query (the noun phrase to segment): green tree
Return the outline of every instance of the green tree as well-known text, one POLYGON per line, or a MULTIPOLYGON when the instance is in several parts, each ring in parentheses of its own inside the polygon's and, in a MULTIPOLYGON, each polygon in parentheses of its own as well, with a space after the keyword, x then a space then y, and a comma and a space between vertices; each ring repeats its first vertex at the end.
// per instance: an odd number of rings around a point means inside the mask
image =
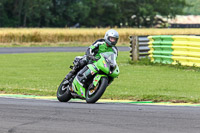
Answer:
POLYGON ((83 0, 52 0, 53 6, 51 9, 52 13, 54 17, 52 21, 51 20, 51 25, 53 26, 60 27, 67 26, 69 27, 75 25, 77 23, 84 23, 89 16, 88 17, 90 10, 90 5, 87 4, 87 1, 83 0))
POLYGON ((173 17, 177 14, 183 14, 183 7, 188 6, 185 0, 144 0, 121 0, 120 3, 121 7, 120 7, 123 15, 122 19, 124 24, 125 23, 129 23, 131 27, 132 26, 136 25, 137 27, 144 26, 151 27, 155 18, 156 15, 160 15, 169 17, 173 17), (134 17, 132 18, 130 17, 134 15, 134 17))
POLYGON ((21 18, 20 23, 21 21, 21 26, 26 27, 42 27, 49 26, 49 23, 52 17, 51 13, 49 9, 50 9, 52 5, 51 0, 36 0, 32 1, 22 0, 23 2, 23 6, 21 16, 21 18))
POLYGON ((0 3, 0 26, 10 27, 11 25, 11 27, 15 25, 19 25, 18 24, 17 18, 15 10, 15 5, 14 0, 7 1, 5 0, 1 0, 0 3))
POLYGON ((52 17, 51 13, 49 9, 51 6, 51 0, 32 0, 34 1, 28 0, 11 0, 7 1, 5 0, 1 0, 0 5, 1 14, 0 17, 1 22, 1 26, 12 27, 36 27, 49 26, 49 21, 50 21, 52 17))
POLYGON ((144 26, 149 27, 153 26, 156 15, 161 15, 169 17, 173 17, 177 14, 183 14, 183 7, 188 6, 185 0, 97 0, 99 1, 91 0, 0 0, 0 26, 3 27, 66 27, 64 26, 70 27, 78 23, 82 26, 89 27, 103 27, 112 26, 110 27, 119 26, 138 26, 136 27, 144 26))
POLYGON ((184 13, 187 15, 200 15, 200 1, 198 0, 187 0, 185 1, 189 4, 187 5, 191 5, 186 7, 184 9, 184 13))
POLYGON ((90 9, 89 16, 87 20, 84 24, 85 25, 89 27, 97 27, 114 26, 119 26, 120 22, 120 18, 122 14, 121 15, 120 10, 119 1, 121 0, 101 0, 95 1, 87 0, 87 4, 90 5, 90 9))
POLYGON ((7 22, 8 24, 8 18, 4 8, 4 1, 2 1, 4 0, 0 1, 0 27, 4 26, 4 24, 5 26, 7 22))

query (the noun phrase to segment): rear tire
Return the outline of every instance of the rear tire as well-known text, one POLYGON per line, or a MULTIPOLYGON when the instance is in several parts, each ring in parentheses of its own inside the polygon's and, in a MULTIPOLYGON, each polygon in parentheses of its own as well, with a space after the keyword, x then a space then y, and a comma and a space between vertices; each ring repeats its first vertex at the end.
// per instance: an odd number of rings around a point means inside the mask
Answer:
POLYGON ((102 77, 102 79, 100 81, 99 87, 97 89, 95 93, 91 96, 89 94, 89 89, 87 90, 86 95, 86 102, 89 103, 94 103, 98 100, 99 100, 101 96, 102 96, 108 85, 108 79, 106 77, 102 77))
POLYGON ((70 93, 69 88, 64 89, 66 90, 62 90, 63 87, 68 86, 69 87, 69 84, 67 85, 62 84, 67 80, 65 79, 64 79, 59 86, 57 92, 57 99, 61 102, 68 102, 71 98, 72 97, 70 93))

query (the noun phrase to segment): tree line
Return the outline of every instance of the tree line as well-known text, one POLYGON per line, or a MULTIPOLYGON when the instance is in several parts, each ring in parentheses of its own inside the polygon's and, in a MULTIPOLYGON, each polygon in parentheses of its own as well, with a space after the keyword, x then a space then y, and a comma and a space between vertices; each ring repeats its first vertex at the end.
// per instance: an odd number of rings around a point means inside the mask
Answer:
POLYGON ((108 27, 108 26, 112 27, 116 26, 119 27, 141 27, 139 26, 152 27, 154 24, 155 16, 159 14, 160 15, 168 17, 173 17, 177 14, 183 14, 183 9, 185 6, 189 6, 185 0, 0 0, 0 27, 108 27))

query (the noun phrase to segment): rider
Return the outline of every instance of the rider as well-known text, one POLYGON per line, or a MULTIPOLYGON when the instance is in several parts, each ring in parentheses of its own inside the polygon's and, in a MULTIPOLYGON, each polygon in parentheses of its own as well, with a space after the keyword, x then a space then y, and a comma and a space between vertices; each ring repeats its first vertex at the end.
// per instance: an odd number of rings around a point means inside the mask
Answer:
POLYGON ((72 77, 76 75, 76 74, 79 70, 78 77, 78 78, 81 83, 83 83, 87 81, 85 80, 89 78, 94 74, 88 70, 90 69, 85 65, 92 63, 92 61, 96 60, 100 58, 100 53, 107 52, 114 52, 117 56, 118 54, 118 50, 116 46, 119 36, 118 32, 112 29, 109 29, 105 34, 104 39, 100 39, 96 41, 87 49, 86 54, 86 55, 80 58, 81 57, 76 57, 73 63, 74 65, 72 69, 69 73, 65 78, 69 80, 71 77, 72 79, 70 80, 72 83, 73 78, 72 77), (82 67, 83 69, 80 71, 79 71, 82 67), (88 71, 90 72, 87 72, 88 71))

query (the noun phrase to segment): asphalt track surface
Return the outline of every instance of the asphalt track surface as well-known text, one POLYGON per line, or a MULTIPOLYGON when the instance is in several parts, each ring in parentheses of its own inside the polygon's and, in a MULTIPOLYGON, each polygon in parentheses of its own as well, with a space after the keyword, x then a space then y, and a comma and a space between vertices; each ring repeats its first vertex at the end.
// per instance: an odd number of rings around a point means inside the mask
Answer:
POLYGON ((88 104, 80 102, 76 102, 62 103, 55 100, 46 100, 24 99, 4 98, 0 97, 0 133, 81 133, 79 132, 86 133, 90 132, 97 133, 164 133, 200 133, 200 107, 191 107, 169 106, 161 106, 143 105, 115 103, 106 103, 88 104))
MULTIPOLYGON (((0 54, 8 54, 23 53, 34 53, 49 52, 84 52, 86 51, 88 47, 11 47, 7 48, 0 48, 0 54)), ((118 47, 118 50, 121 51, 128 51, 130 50, 129 47, 118 47)))

